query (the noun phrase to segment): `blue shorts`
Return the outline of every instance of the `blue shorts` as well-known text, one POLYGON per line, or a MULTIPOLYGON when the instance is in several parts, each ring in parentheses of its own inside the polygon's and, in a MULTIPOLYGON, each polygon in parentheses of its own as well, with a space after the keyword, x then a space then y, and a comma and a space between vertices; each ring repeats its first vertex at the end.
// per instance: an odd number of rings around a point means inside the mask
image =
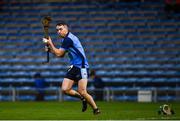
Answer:
POLYGON ((71 65, 68 69, 68 70, 65 77, 66 78, 73 80, 76 82, 77 82, 82 79, 88 79, 89 73, 89 69, 85 68, 79 68, 75 66, 73 66, 71 65))

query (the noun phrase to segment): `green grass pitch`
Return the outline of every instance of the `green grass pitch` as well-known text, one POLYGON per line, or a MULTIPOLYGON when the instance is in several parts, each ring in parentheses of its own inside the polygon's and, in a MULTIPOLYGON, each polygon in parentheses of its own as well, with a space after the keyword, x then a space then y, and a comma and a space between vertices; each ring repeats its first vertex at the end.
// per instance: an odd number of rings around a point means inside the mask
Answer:
POLYGON ((158 115, 157 113, 157 109, 158 111, 160 105, 165 104, 163 103, 148 103, 126 102, 97 102, 98 105, 101 111, 101 115, 93 115, 92 111, 90 106, 89 106, 87 111, 85 112, 81 112, 81 102, 73 101, 75 102, 69 102, 66 101, 62 102, 0 102, 0 120, 53 120, 154 120, 165 119, 176 120, 180 119, 180 103, 176 102, 177 103, 166 103, 173 107, 173 110, 174 108, 176 114, 172 116, 166 116, 158 115))

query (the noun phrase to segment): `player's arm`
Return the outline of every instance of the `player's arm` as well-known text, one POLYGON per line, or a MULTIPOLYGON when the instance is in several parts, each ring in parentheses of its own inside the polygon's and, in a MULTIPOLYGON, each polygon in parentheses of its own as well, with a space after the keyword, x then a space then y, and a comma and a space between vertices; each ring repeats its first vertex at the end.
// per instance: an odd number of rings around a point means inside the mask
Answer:
POLYGON ((63 57, 65 54, 65 50, 61 48, 59 48, 59 49, 55 47, 50 37, 48 38, 50 39, 43 38, 43 42, 47 43, 48 44, 50 48, 50 52, 55 54, 55 55, 59 57, 63 57))
POLYGON ((65 50, 61 48, 57 48, 53 45, 50 46, 50 51, 56 55, 56 56, 60 57, 64 57, 65 53, 65 50))

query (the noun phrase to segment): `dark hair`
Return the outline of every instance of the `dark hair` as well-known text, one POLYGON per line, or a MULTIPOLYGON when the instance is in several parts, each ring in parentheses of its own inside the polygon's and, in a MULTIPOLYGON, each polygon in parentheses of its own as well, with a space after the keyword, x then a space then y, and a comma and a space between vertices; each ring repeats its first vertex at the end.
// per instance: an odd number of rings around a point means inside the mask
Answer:
POLYGON ((59 26, 64 25, 68 26, 68 24, 64 21, 60 21, 55 25, 57 26, 58 25, 59 26))

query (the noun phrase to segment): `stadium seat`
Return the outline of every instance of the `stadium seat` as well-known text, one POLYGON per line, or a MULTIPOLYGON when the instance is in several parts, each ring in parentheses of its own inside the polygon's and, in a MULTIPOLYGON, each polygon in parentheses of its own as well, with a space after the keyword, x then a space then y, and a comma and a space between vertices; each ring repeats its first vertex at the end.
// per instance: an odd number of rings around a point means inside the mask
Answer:
MULTIPOLYGON (((0 36, 0 48, 1 46, 0 57, 1 68, 0 75, 0 86, 8 87, 14 85, 12 83, 33 83, 33 75, 37 72, 41 72, 45 78, 49 85, 55 85, 59 88, 59 83, 61 83, 66 72, 68 59, 60 59, 51 54, 50 55, 50 64, 43 64, 46 60, 46 52, 44 52, 44 46, 42 42, 43 30, 41 23, 42 16, 49 14, 53 20, 49 30, 51 36, 55 42, 58 48, 60 45, 59 40, 55 40, 57 37, 55 29, 56 21, 61 20, 65 20, 70 24, 70 28, 72 32, 79 36, 85 48, 86 54, 91 68, 97 70, 97 74, 105 81, 107 87, 116 86, 127 83, 136 89, 137 87, 144 88, 158 87, 162 84, 168 87, 179 88, 180 73, 179 71, 180 53, 179 46, 180 30, 179 32, 180 23, 178 17, 180 17, 180 13, 174 13, 170 19, 168 18, 164 9, 164 4, 163 0, 157 1, 146 1, 142 2, 138 1, 129 2, 123 1, 109 1, 105 2, 95 1, 88 2, 84 1, 79 2, 75 0, 70 2, 56 1, 13 1, 3 0, 7 4, 3 4, 0 19, 1 19, 0 36)), ((117 97, 117 100, 130 100, 134 101, 138 98, 134 95, 117 97)), ((22 100, 33 100, 33 97, 28 96, 26 97, 21 97, 22 100)), ((56 97, 51 96, 46 98, 53 101, 56 97)), ((7 100, 11 98, 6 96, 0 99, 7 100)), ((167 100, 174 100, 174 97, 169 96, 167 100)), ((160 100, 166 100, 167 97, 161 97, 160 100)), ((66 100, 71 100, 68 96, 66 100)), ((132 91, 129 87, 126 89, 132 91)))

